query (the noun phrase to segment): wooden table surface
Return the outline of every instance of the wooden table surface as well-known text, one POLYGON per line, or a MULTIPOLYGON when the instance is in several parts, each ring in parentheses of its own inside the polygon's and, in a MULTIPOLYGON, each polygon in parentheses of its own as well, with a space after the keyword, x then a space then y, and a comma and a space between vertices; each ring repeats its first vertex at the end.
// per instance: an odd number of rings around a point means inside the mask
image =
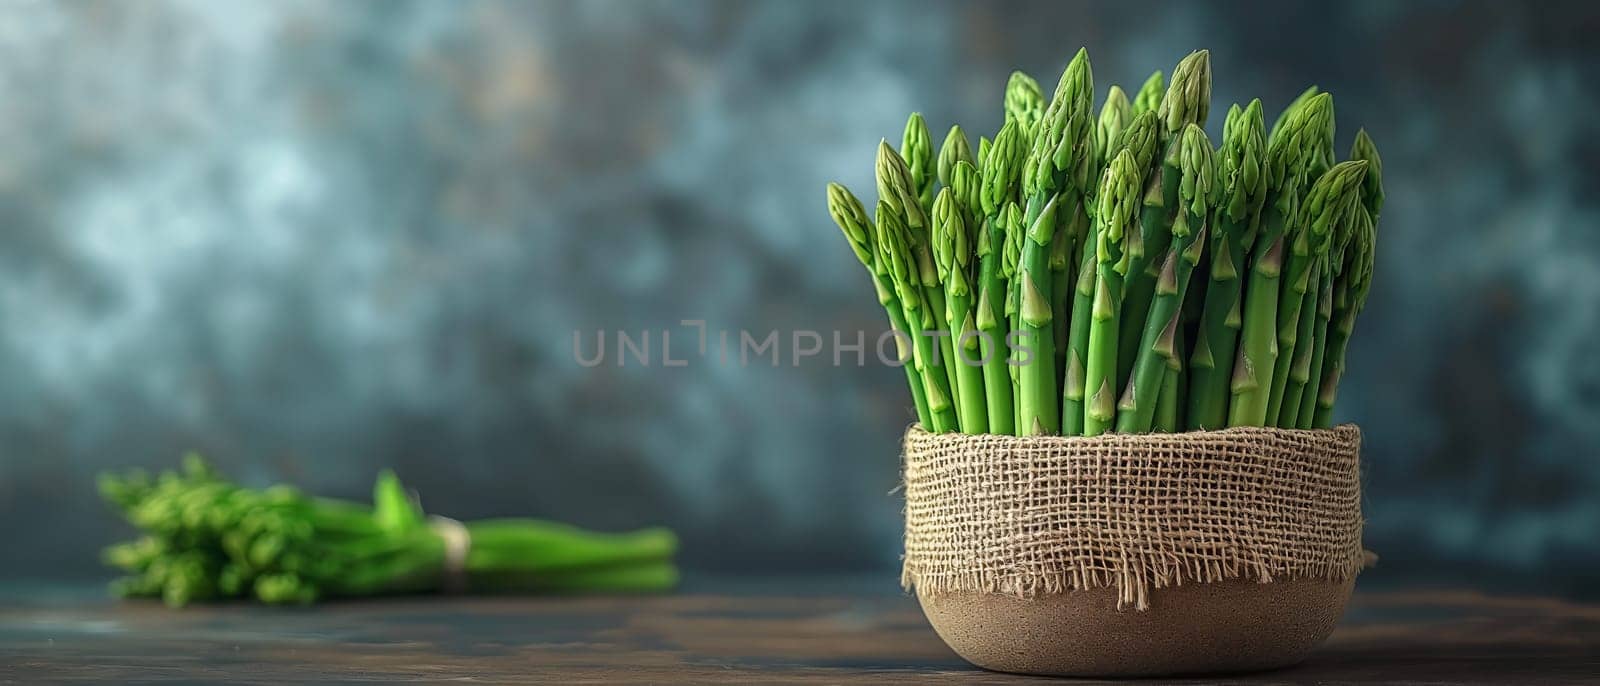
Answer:
MULTIPOLYGON (((983 672, 966 664, 941 643, 922 617, 913 599, 880 589, 837 588, 795 593, 754 592, 621 598, 428 597, 335 603, 313 608, 267 608, 244 605, 199 606, 175 612, 153 603, 117 603, 90 596, 13 595, 0 609, 0 683, 94 680, 178 683, 308 683, 333 681, 523 683, 687 682, 692 683, 1012 683, 1028 678, 983 672)), ((1538 598, 1430 591, 1359 593, 1339 630, 1308 662, 1296 668, 1230 679, 1225 683, 1392 683, 1567 684, 1600 682, 1600 606, 1538 598)))

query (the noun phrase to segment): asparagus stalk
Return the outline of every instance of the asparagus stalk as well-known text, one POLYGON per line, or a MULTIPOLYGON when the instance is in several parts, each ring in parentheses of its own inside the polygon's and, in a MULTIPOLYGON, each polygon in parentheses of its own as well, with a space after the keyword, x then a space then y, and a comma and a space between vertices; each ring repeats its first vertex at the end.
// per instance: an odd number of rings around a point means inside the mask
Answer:
POLYGON ((1156 70, 1144 82, 1132 101, 1130 115, 1136 117, 1145 112, 1156 112, 1159 108, 1164 94, 1167 90, 1165 84, 1162 70, 1156 70))
POLYGON ((1109 89, 1098 119, 1094 138, 1095 146, 1095 165, 1091 178, 1098 180, 1116 151, 1114 147, 1121 134, 1133 120, 1132 106, 1125 92, 1118 85, 1112 85, 1109 89))
POLYGON ((878 244, 875 259, 886 268, 904 310, 906 321, 913 342, 913 360, 922 377, 930 416, 929 430, 935 434, 959 430, 949 382, 943 369, 933 364, 934 348, 926 334, 926 322, 930 305, 925 299, 922 279, 918 273, 919 268, 910 245, 909 229, 903 217, 885 200, 880 198, 876 210, 878 244))
MULTIPOLYGON (((1094 242, 1086 239, 1077 248, 1078 267, 1074 279, 1074 288, 1063 381, 1062 424, 1064 435, 1083 435, 1086 416, 1084 403, 1086 396, 1093 392, 1086 387, 1086 363, 1096 288, 1097 254, 1094 242)), ((1147 111, 1134 118, 1111 145, 1113 153, 1129 151, 1136 169, 1147 169, 1155 152, 1159 125, 1156 111, 1147 111)))
POLYGON ((956 373, 956 401, 959 424, 963 432, 975 434, 988 432, 986 400, 981 367, 975 363, 977 355, 967 353, 965 346, 968 341, 976 347, 976 326, 972 311, 971 264, 973 247, 963 212, 951 187, 940 190, 935 200, 933 212, 935 258, 947 298, 947 317, 954 327, 951 334, 957 341, 954 347, 956 354, 949 363, 956 373), (973 336, 962 338, 969 331, 975 332, 973 336))
POLYGON ((1342 266, 1330 299, 1332 310, 1324 362, 1321 366, 1321 379, 1317 392, 1317 402, 1311 426, 1325 429, 1332 425, 1332 411, 1343 374, 1348 343, 1357 316, 1363 308, 1370 291, 1374 260, 1375 230, 1384 199, 1382 184, 1382 163, 1375 146, 1364 130, 1358 132, 1351 154, 1352 160, 1364 160, 1368 165, 1361 194, 1363 212, 1356 214, 1342 266))
POLYGON ((1086 373, 1086 389, 1091 389, 1086 403, 1083 436, 1100 435, 1111 428, 1116 414, 1115 376, 1123 280, 1129 268, 1130 260, 1124 248, 1128 236, 1138 231, 1135 221, 1139 200, 1143 167, 1137 164, 1131 151, 1125 148, 1117 154, 1105 172, 1096 199, 1094 256, 1096 279, 1087 352, 1086 373))
POLYGON ((1006 206, 1016 196, 1021 167, 1020 122, 1006 122, 990 146, 981 169, 980 207, 985 223, 977 243, 979 263, 979 294, 977 306, 976 325, 985 334, 981 342, 984 347, 984 379, 990 432, 1009 436, 1015 432, 1015 402, 1005 337, 1009 331, 1004 310, 1009 284, 1003 256, 1007 236, 1002 214, 1006 206))
MULTIPOLYGON (((1008 193, 999 203, 1001 210, 999 220, 1002 233, 1005 237, 1002 247, 1001 266, 1006 288, 1002 306, 1006 324, 1004 336, 1020 330, 1019 283, 1016 271, 1020 259, 1023 235, 1026 229, 1019 206, 1023 162, 1032 144, 1045 109, 1043 94, 1037 81, 1024 72, 1014 71, 1008 80, 1005 92, 1003 109, 1006 124, 1014 124, 1015 149, 1006 152, 1015 155, 1013 162, 1004 168, 1008 193)), ((1011 383, 1013 413, 1011 422, 1014 430, 1020 426, 1021 417, 1020 396, 1020 363, 1026 359, 1008 346, 1007 372, 1011 383)))
MULTIPOLYGON (((955 348, 959 364, 966 368, 957 373, 971 373, 979 380, 976 386, 980 390, 974 401, 982 408, 984 432, 995 433, 994 421, 989 416, 987 383, 983 381, 990 361, 985 354, 995 355, 994 365, 1003 378, 1004 366, 1003 357, 985 351, 984 341, 988 334, 978 327, 977 320, 980 316, 981 254, 979 247, 987 242, 987 222, 982 207, 982 181, 977 169, 970 161, 960 160, 953 165, 950 187, 961 213, 966 231, 967 259, 964 263, 964 277, 967 282, 967 313, 963 318, 950 320, 961 325, 955 339, 955 348)), ((1003 427, 1011 427, 1013 422, 1003 422, 1003 427)), ((969 380, 966 385, 970 388, 975 385, 969 380)))
POLYGON ((888 272, 887 266, 876 259, 876 227, 870 220, 858 198, 845 187, 831 182, 828 186, 828 204, 830 215, 843 232, 851 248, 873 279, 879 302, 887 313, 891 328, 895 333, 897 348, 897 359, 903 363, 919 422, 925 427, 931 427, 931 418, 920 372, 912 362, 910 330, 906 322, 905 314, 888 272))
POLYGON ((890 211, 900 216, 907 228, 924 228, 928 222, 927 214, 922 208, 911 181, 911 173, 904 159, 884 140, 880 140, 875 163, 875 177, 878 200, 887 204, 890 211))
MULTIPOLYGON (((936 369, 945 376, 946 389, 956 389, 955 371, 953 363, 954 349, 950 334, 951 328, 945 317, 946 305, 943 290, 932 255, 930 222, 912 190, 911 180, 914 175, 907 163, 886 141, 881 141, 878 151, 877 170, 880 199, 886 195, 899 199, 907 228, 906 239, 914 261, 911 276, 919 282, 922 289, 922 300, 927 305, 922 311, 920 334, 936 338, 934 354, 924 360, 924 364, 936 369), (917 208, 915 215, 910 209, 917 208)), ((931 409, 933 398, 928 390, 931 409)))
POLYGON ((1020 256, 1018 285, 1021 331, 1033 357, 1019 369, 1019 402, 1021 422, 1017 431, 1030 435, 1060 433, 1059 387, 1056 374, 1055 329, 1053 321, 1059 303, 1052 303, 1054 274, 1049 266, 1055 240, 1073 241, 1078 237, 1058 232, 1057 217, 1064 217, 1069 226, 1087 226, 1075 216, 1085 213, 1093 151, 1092 76, 1087 51, 1080 49, 1063 73, 1051 101, 1039 124, 1039 129, 1023 169, 1023 194, 1027 199, 1025 218, 1028 227, 1020 256))
MULTIPOLYGON (((1020 258, 1026 229, 1021 209, 1015 201, 1008 201, 1002 213, 1001 222, 1004 229, 1005 240, 1002 257, 1002 269, 1007 282, 1006 300, 1003 307, 1008 325, 1007 335, 1016 335, 1021 331, 1020 314, 1020 258)), ((1022 431, 1020 372, 1021 366, 1030 360, 1021 350, 1014 350, 1007 368, 1012 384, 1014 415, 1014 425, 1018 431, 1022 431)))
MULTIPOLYGON (((1065 307, 1065 313, 1053 317, 1054 339, 1056 346, 1055 372, 1062 376, 1062 431, 1064 435, 1081 434, 1083 386, 1082 351, 1087 342, 1087 304, 1084 305, 1082 332, 1078 357, 1069 363, 1068 356, 1071 345, 1073 323, 1078 317, 1078 309, 1069 306, 1077 299, 1084 271, 1083 246, 1090 235, 1090 222, 1087 210, 1094 202, 1091 197, 1085 201, 1085 211, 1064 218, 1062 229, 1071 240, 1054 241, 1051 259, 1052 279, 1052 302, 1065 307), (1068 404, 1075 404, 1072 410, 1067 409, 1068 404), (1075 428, 1071 431, 1066 430, 1069 425, 1075 428)), ((1115 147, 1131 121, 1131 107, 1125 92, 1118 86, 1112 85, 1102 108, 1092 140, 1094 150, 1088 177, 1087 192, 1092 196, 1115 147)), ((1092 260, 1088 269, 1087 294, 1082 297, 1086 303, 1093 298, 1092 260)))
POLYGON ((1321 265, 1315 319, 1311 338, 1313 347, 1298 411, 1295 416, 1293 428, 1309 429, 1314 421, 1323 368, 1326 357, 1328 331, 1333 311, 1332 298, 1335 280, 1342 267, 1348 243, 1348 234, 1344 246, 1336 244, 1329 256, 1321 265))
POLYGON ((1217 429, 1227 425, 1229 380, 1242 321, 1241 308, 1244 281, 1239 269, 1245 265, 1255 240, 1266 188, 1265 163, 1266 147, 1261 102, 1255 99, 1242 112, 1236 104, 1230 109, 1225 126, 1218 181, 1223 199, 1214 207, 1211 228, 1211 264, 1199 326, 1189 366, 1187 428, 1191 430, 1217 429))
POLYGON ((1044 114, 1045 104, 1041 88, 1037 81, 1023 71, 1014 71, 1009 77, 1004 96, 1004 113, 1006 122, 1016 122, 1021 129, 1018 133, 1025 139, 1031 141, 1038 123, 1044 114))
POLYGON ((1364 128, 1360 129, 1356 135, 1350 155, 1351 159, 1359 159, 1368 161, 1368 173, 1363 183, 1362 200, 1364 206, 1375 225, 1379 218, 1384 201, 1384 193, 1382 185, 1382 162, 1375 144, 1364 128))
POLYGON ((1243 326, 1230 385, 1232 396, 1228 422, 1230 426, 1267 426, 1273 374, 1279 353, 1277 312, 1286 247, 1284 234, 1289 224, 1295 220, 1300 187, 1310 172, 1331 121, 1332 98, 1324 93, 1315 96, 1289 113, 1283 132, 1276 141, 1269 141, 1266 167, 1267 189, 1260 229, 1250 261, 1250 273, 1245 289, 1243 326))
POLYGON ((1127 246, 1130 264, 1125 287, 1125 309, 1119 340, 1117 387, 1120 391, 1126 383, 1138 354, 1137 349, 1161 268, 1161 262, 1172 236, 1172 226, 1178 214, 1178 186, 1181 173, 1178 135, 1189 124, 1204 126, 1209 111, 1211 80, 1208 50, 1199 50, 1185 57, 1175 68, 1172 80, 1157 111, 1160 122, 1158 144, 1165 152, 1162 161, 1149 173, 1138 235, 1130 236, 1127 246))
MULTIPOLYGON (((1122 433, 1144 433, 1153 429, 1159 394, 1168 381, 1168 373, 1181 370, 1183 349, 1179 345, 1181 310, 1186 297, 1192 272, 1200 262, 1205 243, 1211 208, 1217 196, 1216 169, 1210 141, 1200 127, 1192 123, 1187 125, 1171 147, 1175 151, 1180 171, 1177 186, 1175 219, 1170 228, 1171 240, 1162 262, 1140 342, 1134 349, 1137 355, 1131 376, 1119 407, 1117 430, 1122 433)), ((1176 419, 1176 387, 1168 400, 1171 418, 1176 419)))
POLYGON ((1322 292, 1323 272, 1329 259, 1325 251, 1312 264, 1309 279, 1309 287, 1301 297, 1300 312, 1292 358, 1288 366, 1289 370, 1287 381, 1275 424, 1281 428, 1297 428, 1305 390, 1309 382, 1311 366, 1317 349, 1315 335, 1319 302, 1322 292))
POLYGON ((909 117, 904 129, 900 153, 907 164, 912 193, 917 199, 924 213, 931 213, 934 192, 935 168, 936 162, 930 134, 922 114, 914 112, 909 117))
MULTIPOLYGON (((1051 290, 1049 304, 1056 309, 1051 319, 1055 356, 1052 371, 1058 383, 1064 370, 1071 316, 1068 307, 1072 296, 1074 276, 1072 268, 1079 262, 1076 258, 1077 246, 1082 243, 1088 232, 1089 219, 1086 210, 1064 218, 1057 214, 1057 237, 1052 243, 1049 265, 1051 276, 1051 290)), ((1053 390, 1059 397, 1060 389, 1058 384, 1053 390)))
POLYGON ((1302 92, 1283 109, 1269 130, 1268 141, 1269 145, 1278 139, 1281 133, 1287 129, 1286 125, 1292 112, 1299 108, 1303 107, 1321 92, 1318 86, 1312 85, 1302 92))
POLYGON ((1352 160, 1337 165, 1317 179, 1306 197, 1299 221, 1291 224, 1283 239, 1289 249, 1283 273, 1283 291, 1278 303, 1277 322, 1279 355, 1274 365, 1266 425, 1281 425, 1280 415, 1285 399, 1289 378, 1298 350, 1301 310, 1310 293, 1314 297, 1312 266, 1326 255, 1332 240, 1334 228, 1351 208, 1359 205, 1359 191, 1367 166, 1366 161, 1352 160))
MULTIPOLYGON (((959 125, 953 125, 948 132, 940 150, 937 160, 937 172, 940 183, 946 186, 953 186, 955 172, 955 165, 960 162, 965 162, 971 165, 975 165, 966 135, 959 125)), ((966 198, 962 197, 957 199, 964 202, 966 198)), ((969 210, 976 206, 968 206, 969 210)))
POLYGON ((1018 430, 1026 435, 1046 435, 1059 433, 1057 394, 1053 339, 1053 308, 1050 300, 1051 284, 1054 277, 1049 264, 1051 242, 1058 239, 1056 228, 1057 196, 1052 195, 1024 235, 1021 260, 1017 270, 1018 278, 1019 315, 1025 344, 1031 346, 1031 358, 1019 367, 1018 430))
MULTIPOLYGON (((1184 371, 1168 367, 1165 371, 1162 384, 1156 402, 1155 416, 1152 429, 1156 431, 1169 433, 1178 431, 1180 425, 1179 410, 1182 405, 1182 387, 1184 371)), ((1184 350, 1184 329, 1179 327, 1174 329, 1174 348, 1180 351, 1184 350)))
POLYGON ((1076 248, 1078 266, 1073 279, 1074 284, 1062 386, 1062 435, 1084 435, 1086 386, 1086 362, 1092 322, 1091 316, 1097 280, 1096 276, 1097 254, 1093 241, 1087 240, 1076 248))

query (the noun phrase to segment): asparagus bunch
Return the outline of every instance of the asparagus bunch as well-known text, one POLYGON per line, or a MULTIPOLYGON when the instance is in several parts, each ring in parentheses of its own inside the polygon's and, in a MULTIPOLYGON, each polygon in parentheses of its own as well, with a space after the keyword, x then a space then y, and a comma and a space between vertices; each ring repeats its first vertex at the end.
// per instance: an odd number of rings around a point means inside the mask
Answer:
POLYGON ((1363 130, 1346 162, 1335 159, 1332 97, 1314 86, 1301 94, 1267 128, 1260 100, 1229 108, 1219 150, 1204 133, 1212 84, 1209 54, 1203 50, 1188 54, 1166 77, 1156 70, 1133 95, 1113 85, 1097 110, 1088 54, 1076 53, 1047 102, 1035 79, 1012 72, 1003 96, 1004 125, 993 136, 979 137, 975 152, 962 128, 953 125, 936 154, 923 117, 911 115, 899 150, 879 144, 875 216, 842 186, 829 185, 829 210, 872 279, 892 329, 906 340, 902 353, 918 422, 933 432, 1083 435, 1213 429, 1229 426, 1328 427, 1355 320, 1370 293, 1376 225, 1383 198, 1377 149, 1363 130))
POLYGON ((141 472, 101 476, 100 492, 145 534, 137 540, 107 548, 104 560, 128 574, 113 584, 114 593, 127 597, 159 597, 172 607, 216 599, 250 597, 269 604, 305 604, 324 598, 435 591, 460 581, 469 590, 578 591, 614 592, 663 590, 676 584, 677 572, 671 561, 677 539, 666 529, 648 529, 626 534, 599 534, 556 523, 524 519, 487 520, 443 527, 431 524, 391 471, 381 473, 375 486, 373 505, 312 497, 282 484, 263 490, 246 489, 224 479, 197 456, 186 456, 181 472, 167 472, 154 479, 141 472))

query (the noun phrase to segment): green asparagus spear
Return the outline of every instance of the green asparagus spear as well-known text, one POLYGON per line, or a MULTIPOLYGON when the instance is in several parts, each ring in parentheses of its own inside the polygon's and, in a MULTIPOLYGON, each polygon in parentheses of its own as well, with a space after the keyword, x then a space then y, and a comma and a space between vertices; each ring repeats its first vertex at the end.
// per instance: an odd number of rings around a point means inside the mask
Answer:
MULTIPOLYGON (((1180 410, 1183 404, 1182 394, 1184 377, 1184 370, 1169 367, 1164 371, 1162 384, 1157 398, 1153 430, 1160 432, 1170 433, 1178 431, 1181 425, 1180 410)), ((1174 348, 1180 351, 1185 349, 1184 330, 1181 326, 1174 330, 1174 348)))
POLYGON ((1010 435, 1015 433, 1015 407, 1006 336, 1010 331, 1004 310, 1009 280, 1004 260, 1007 233, 1002 215, 1007 204, 1014 202, 1020 180, 1022 150, 1019 139, 1021 123, 1008 122, 997 135, 981 168, 980 205, 985 224, 977 242, 979 264, 979 290, 976 321, 979 330, 985 334, 982 340, 989 429, 992 433, 1010 435))
MULTIPOLYGON (((953 164, 948 185, 954 195, 954 200, 967 227, 971 249, 975 256, 978 244, 982 242, 982 227, 985 216, 982 209, 981 198, 982 190, 981 177, 975 165, 970 160, 959 160, 953 164)), ((977 262, 973 261, 969 271, 973 280, 971 286, 975 299, 978 291, 977 276, 977 262)))
MULTIPOLYGON (((989 418, 987 385, 982 382, 988 362, 985 357, 984 332, 978 325, 982 277, 980 247, 987 243, 987 222, 982 207, 982 181, 977 168, 970 162, 964 160, 954 163, 950 187, 959 208, 966 231, 967 259, 964 263, 967 286, 967 313, 963 318, 950 320, 961 325, 954 340, 958 363, 973 368, 983 392, 975 399, 984 414, 983 426, 987 432, 994 432, 993 423, 989 418)), ((996 369, 1003 372, 1003 360, 996 369)))
MULTIPOLYGON (((1300 410, 1311 372, 1311 366, 1318 346, 1314 338, 1318 316, 1318 305, 1322 292, 1323 272, 1327 267, 1330 256, 1325 252, 1315 258, 1310 270, 1307 290, 1301 297, 1298 325, 1286 384, 1275 423, 1280 428, 1298 428, 1300 410)), ((1285 293, 1283 297, 1287 298, 1290 293, 1285 293)))
POLYGON ((1057 239, 1057 196, 1052 195, 1024 235, 1022 257, 1017 270, 1018 275, 1019 313, 1024 344, 1032 346, 1031 359, 1019 367, 1019 431, 1026 435, 1046 435, 1059 433, 1058 418, 1057 389, 1054 378, 1053 309, 1050 297, 1053 275, 1050 270, 1050 242, 1057 239))
MULTIPOLYGON (((983 221, 981 205, 981 180, 967 144, 964 131, 958 125, 952 127, 941 150, 939 160, 939 181, 954 192, 953 200, 969 235, 969 252, 975 252, 983 221)), ((968 270, 968 282, 974 298, 977 294, 977 265, 974 260, 968 270)))
POLYGON ((1384 194, 1382 184, 1382 162, 1375 145, 1365 129, 1359 129, 1350 154, 1351 160, 1364 160, 1368 162, 1368 169, 1362 187, 1362 202, 1374 225, 1378 222, 1384 200, 1384 194))
POLYGON ((1093 300, 1097 282, 1096 275, 1097 255, 1093 240, 1085 240, 1076 249, 1078 266, 1073 279, 1074 284, 1063 374, 1062 435, 1079 436, 1084 434, 1086 386, 1086 362, 1092 323, 1093 300))
POLYGON ((1241 305, 1244 281, 1241 273, 1254 243, 1266 190, 1264 169, 1266 149, 1261 102, 1255 99, 1242 112, 1236 104, 1229 110, 1219 162, 1219 183, 1223 198, 1213 209, 1211 240, 1211 262, 1200 324, 1194 344, 1189 369, 1187 428, 1191 430, 1218 429, 1227 425, 1229 382, 1242 321, 1241 305))
POLYGON ((924 213, 930 213, 933 199, 936 161, 929 131, 922 115, 914 112, 909 117, 903 132, 902 144, 900 152, 908 167, 911 192, 918 200, 924 213))
MULTIPOLYGON (((1097 255, 1093 240, 1085 239, 1077 249, 1078 267, 1073 279, 1074 288, 1063 381, 1062 423, 1064 435, 1082 435, 1086 416, 1084 402, 1092 391, 1086 388, 1086 363, 1097 280, 1096 275, 1097 255)), ((1156 111, 1147 111, 1136 117, 1119 135, 1111 147, 1114 153, 1129 151, 1136 169, 1143 171, 1148 168, 1155 153, 1158 137, 1159 121, 1156 111)))
MULTIPOLYGON (((1210 141, 1200 127, 1188 123, 1171 148, 1175 150, 1180 171, 1177 187, 1175 220, 1170 228, 1171 240, 1162 263, 1140 342, 1134 349, 1137 356, 1127 388, 1119 404, 1117 431, 1123 433, 1145 433, 1153 429, 1158 397, 1170 371, 1181 371, 1183 350, 1178 344, 1181 310, 1186 297, 1192 271, 1200 262, 1205 243, 1211 209, 1217 196, 1216 169, 1210 141)), ((1174 396, 1167 402, 1174 403, 1172 418, 1176 417, 1174 396)))
POLYGON ((1096 279, 1086 363, 1086 389, 1091 389, 1085 407, 1084 436, 1097 436, 1112 428, 1116 412, 1115 374, 1123 280, 1129 268, 1129 259, 1124 247, 1127 237, 1138 230, 1135 219, 1140 201, 1140 180, 1144 169, 1135 162, 1132 151, 1125 148, 1113 160, 1105 172, 1096 198, 1094 255, 1096 279))
POLYGON ((1281 136, 1274 142, 1269 141, 1267 159, 1267 192, 1258 236, 1250 261, 1250 272, 1245 290, 1243 324, 1230 387, 1233 396, 1229 411, 1229 426, 1267 426, 1273 374, 1279 354, 1277 313, 1286 248, 1285 232, 1296 219, 1301 184, 1306 183, 1331 122, 1332 98, 1323 92, 1289 113, 1281 136))
POLYGON ((950 325, 945 319, 946 304, 942 284, 939 279, 931 248, 931 223, 921 209, 920 201, 916 201, 910 185, 902 185, 914 176, 906 162, 886 141, 881 141, 878 151, 877 168, 880 199, 885 196, 884 185, 890 185, 887 196, 901 199, 905 213, 907 245, 914 260, 912 277, 920 281, 926 306, 922 311, 921 334, 935 338, 935 354, 923 362, 946 376, 946 389, 956 389, 955 369, 951 362, 954 356, 953 343, 950 338, 950 325), (923 219, 920 224, 912 221, 911 207, 918 207, 917 215, 923 219))
POLYGON ((1138 235, 1129 236, 1127 250, 1130 260, 1130 272, 1126 275, 1124 308, 1119 343, 1117 381, 1119 390, 1125 386, 1131 373, 1161 266, 1172 236, 1172 225, 1178 213, 1178 186, 1181 173, 1178 135, 1189 123, 1204 127, 1209 110, 1211 79, 1208 51, 1200 50, 1185 57, 1175 68, 1172 80, 1157 112, 1160 122, 1158 144, 1165 152, 1162 160, 1148 173, 1138 235))
POLYGON ((971 264, 973 247, 970 234, 954 192, 948 187, 940 190, 935 200, 933 212, 935 259, 947 298, 947 317, 954 327, 951 333, 957 342, 954 348, 956 355, 948 362, 956 372, 956 396, 959 425, 964 433, 979 434, 988 432, 986 401, 981 367, 976 364, 977 354, 966 354, 965 343, 976 345, 975 335, 962 339, 966 332, 977 330, 972 312, 971 264))
POLYGON ((1329 252, 1329 257, 1319 265, 1319 284, 1315 310, 1316 314, 1311 333, 1312 349, 1298 411, 1295 416, 1293 428, 1309 429, 1314 421, 1323 368, 1325 362, 1329 327, 1333 311, 1332 298, 1335 281, 1342 266, 1350 237, 1346 235, 1343 247, 1337 243, 1329 252))
POLYGON ((1382 184, 1382 162, 1370 138, 1363 129, 1358 132, 1351 154, 1352 160, 1364 160, 1368 165, 1361 195, 1364 212, 1357 214, 1343 260, 1343 266, 1335 283, 1331 299, 1332 310, 1324 362, 1320 365, 1322 377, 1317 390, 1317 400, 1312 427, 1325 428, 1332 426, 1332 412, 1339 384, 1343 375, 1348 344, 1355 320, 1364 306, 1371 287, 1376 234, 1375 230, 1384 199, 1382 184))
POLYGON ((1144 82, 1132 101, 1130 114, 1135 117, 1144 112, 1154 112, 1158 110, 1164 95, 1167 91, 1161 70, 1156 70, 1144 82))
POLYGON ((921 375, 912 363, 910 332, 901 304, 889 275, 887 267, 876 259, 876 227, 867 216, 861 203, 848 189, 838 183, 829 183, 828 188, 828 203, 830 215, 843 232, 851 248, 872 277, 879 301, 887 313, 891 328, 896 337, 898 359, 903 363, 919 422, 925 427, 932 427, 921 375))
POLYGON ((1266 422, 1270 426, 1280 426, 1279 417, 1297 350, 1301 308, 1310 293, 1314 292, 1311 267, 1326 254, 1333 238, 1335 228, 1353 208, 1359 208, 1359 192, 1366 170, 1366 161, 1352 160, 1338 164, 1315 181, 1299 214, 1300 220, 1290 224, 1283 239, 1289 250, 1283 271, 1282 289, 1276 316, 1279 354, 1274 366, 1266 422))
POLYGON ((1131 122, 1133 118, 1132 106, 1121 86, 1112 85, 1109 89, 1098 120, 1094 139, 1096 152, 1095 157, 1096 165, 1091 178, 1098 180, 1104 169, 1116 151, 1113 147, 1123 131, 1131 122))
POLYGON ((1010 76, 1006 87, 1004 101, 1005 122, 1017 122, 1020 128, 1019 134, 1027 140, 1031 140, 1034 131, 1044 112, 1045 104, 1042 92, 1038 82, 1029 75, 1020 71, 1014 71, 1010 76))
POLYGON ((875 177, 878 200, 888 204, 890 210, 904 219, 905 226, 913 228, 921 228, 926 226, 928 218, 913 190, 910 171, 904 159, 884 140, 880 140, 875 166, 875 177))
MULTIPOLYGON (((1022 328, 1020 305, 1021 263, 1022 246, 1025 241, 1026 227, 1021 209, 1015 200, 1007 201, 1000 220, 1003 227, 1005 239, 1001 261, 1003 273, 1007 281, 1006 299, 1003 309, 1008 326, 1006 336, 1011 337, 1018 336, 1022 328)), ((1026 435, 1022 424, 1021 383, 1021 367, 1031 361, 1031 356, 1018 349, 1011 349, 1007 369, 1011 382, 1013 401, 1013 424, 1019 435, 1026 435)))
MULTIPOLYGON (((1075 259, 1078 246, 1085 240, 1088 233, 1089 222, 1087 210, 1065 217, 1058 214, 1057 236, 1052 245, 1049 261, 1051 284, 1050 302, 1055 311, 1051 319, 1055 357, 1052 371, 1058 381, 1065 368, 1065 360, 1071 318, 1069 308, 1073 290, 1074 274, 1072 268, 1080 261, 1075 259)), ((1059 383, 1054 392, 1061 393, 1059 383)))
POLYGON ((941 147, 937 160, 938 181, 947 187, 953 185, 954 168, 956 163, 964 161, 975 165, 966 135, 959 125, 953 125, 949 131, 941 147))
POLYGON ((1023 169, 1023 194, 1027 199, 1025 218, 1028 228, 1022 248, 1018 272, 1019 310, 1025 344, 1031 348, 1032 358, 1019 369, 1020 434, 1035 435, 1060 433, 1060 391, 1056 374, 1055 327, 1053 320, 1060 303, 1052 303, 1054 275, 1050 267, 1054 241, 1078 239, 1058 231, 1057 217, 1064 217, 1068 226, 1087 226, 1075 217, 1086 212, 1088 174, 1093 165, 1093 93, 1092 76, 1087 51, 1080 49, 1064 71, 1039 125, 1039 129, 1023 169))
MULTIPOLYGON (((1005 239, 1002 248, 1001 266, 1003 275, 1008 283, 1007 297, 1003 309, 1011 331, 1019 331, 1020 323, 1019 290, 1017 286, 1021 278, 1019 272, 1021 261, 1022 247, 1026 230, 1021 209, 1015 200, 1008 200, 1001 214, 1000 220, 1005 239)), ((1018 371, 1014 368, 1011 373, 1016 376, 1018 371)))
POLYGON ((934 364, 934 348, 926 331, 926 322, 931 305, 925 299, 918 263, 910 246, 909 229, 901 214, 885 200, 880 198, 876 211, 878 245, 875 259, 885 266, 904 310, 907 325, 912 339, 914 365, 921 372, 930 416, 928 428, 932 433, 944 433, 958 430, 958 423, 949 382, 942 368, 934 364))
POLYGON ((1291 113, 1297 109, 1306 105, 1313 98, 1322 92, 1317 85, 1312 85, 1303 91, 1282 110, 1270 129, 1267 139, 1269 146, 1280 137, 1281 132, 1286 130, 1285 126, 1291 113))
MULTIPOLYGON (((1084 305, 1082 334, 1074 370, 1068 360, 1073 321, 1078 318, 1078 310, 1070 306, 1077 298, 1078 282, 1082 281, 1083 248, 1091 233, 1088 210, 1093 204, 1092 194, 1121 137, 1131 121, 1131 107, 1125 92, 1118 86, 1112 85, 1102 108, 1092 140, 1094 149, 1086 190, 1085 211, 1062 217, 1061 229, 1070 240, 1054 240, 1050 264, 1052 272, 1051 302, 1062 306, 1066 314, 1053 317, 1054 339, 1056 349, 1055 372, 1059 375, 1070 375, 1072 383, 1066 378, 1062 378, 1062 431, 1065 436, 1081 433, 1083 387, 1082 353, 1087 341, 1087 304, 1084 305)), ((1085 303, 1092 299, 1093 271, 1091 259, 1087 284, 1088 294, 1083 296, 1085 303)))

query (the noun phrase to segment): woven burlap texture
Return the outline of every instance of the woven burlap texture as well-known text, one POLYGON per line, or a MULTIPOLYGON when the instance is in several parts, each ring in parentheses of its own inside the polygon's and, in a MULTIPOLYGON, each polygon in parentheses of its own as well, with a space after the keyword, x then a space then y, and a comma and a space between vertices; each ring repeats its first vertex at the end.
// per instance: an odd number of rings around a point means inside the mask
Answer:
POLYGON ((1325 430, 1243 428, 1175 434, 1111 435, 1096 437, 1024 437, 928 433, 913 424, 904 440, 905 550, 902 583, 925 594, 960 592, 1002 593, 1020 597, 1082 589, 1116 587, 1120 605, 1147 609, 1152 588, 1239 578, 1268 582, 1283 577, 1347 580, 1362 568, 1359 459, 1360 431, 1352 424, 1325 430))

